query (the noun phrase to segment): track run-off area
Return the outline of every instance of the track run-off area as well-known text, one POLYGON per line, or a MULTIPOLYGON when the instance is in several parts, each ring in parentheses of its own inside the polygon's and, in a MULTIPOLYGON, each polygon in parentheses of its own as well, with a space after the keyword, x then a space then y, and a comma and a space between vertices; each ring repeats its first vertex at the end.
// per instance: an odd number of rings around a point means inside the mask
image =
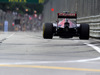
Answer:
POLYGON ((100 75, 100 39, 97 39, 91 38, 88 40, 79 40, 79 38, 78 37, 70 38, 63 38, 55 37, 52 39, 43 39, 42 34, 42 32, 23 32, 17 31, 19 32, 0 32, 0 75, 100 75))

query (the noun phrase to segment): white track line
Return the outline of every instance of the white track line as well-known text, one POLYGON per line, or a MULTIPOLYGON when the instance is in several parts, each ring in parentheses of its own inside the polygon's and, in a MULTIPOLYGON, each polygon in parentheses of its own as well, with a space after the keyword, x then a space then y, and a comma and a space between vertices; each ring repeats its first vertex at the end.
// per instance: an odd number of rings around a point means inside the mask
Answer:
MULTIPOLYGON (((71 63, 78 62, 88 62, 93 61, 100 60, 100 57, 96 57, 98 58, 85 59, 78 60, 66 61, 39 61, 27 62, 19 62, 14 64, 53 64, 56 63, 54 64, 61 63, 69 63, 73 62, 71 63)), ((94 45, 86 43, 83 44, 87 44, 85 45, 92 47, 94 49, 98 52, 100 53, 100 48, 94 45)))
POLYGON ((9 36, 5 38, 7 39, 13 36, 15 33, 13 33, 9 36))
MULTIPOLYGON (((98 58, 85 59, 76 60, 66 61, 30 61, 26 62, 28 61, 22 62, 13 62, 9 63, 11 62, 7 63, 0 63, 0 65, 11 64, 24 64, 22 65, 27 64, 64 64, 69 63, 82 62, 87 62, 100 60, 100 57, 96 57, 98 58)), ((100 52, 100 48, 94 45, 86 43, 83 44, 85 44, 90 47, 91 47, 97 51, 99 54, 100 52)), ((13 33, 13 34, 8 37, 8 38, 14 35, 16 33, 13 33)))
POLYGON ((87 44, 85 45, 92 47, 94 49, 99 53, 100 53, 100 48, 94 45, 86 43, 83 44, 87 44))

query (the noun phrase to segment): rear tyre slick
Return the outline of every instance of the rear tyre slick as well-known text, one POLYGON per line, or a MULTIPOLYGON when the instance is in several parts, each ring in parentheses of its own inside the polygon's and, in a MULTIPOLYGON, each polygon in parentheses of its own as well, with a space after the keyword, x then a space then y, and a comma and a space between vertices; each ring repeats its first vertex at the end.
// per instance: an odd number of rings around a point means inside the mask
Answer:
POLYGON ((46 39, 52 39, 53 37, 53 24, 51 23, 45 23, 43 26, 43 38, 46 39))
POLYGON ((81 24, 80 27, 80 34, 79 38, 83 40, 88 40, 89 38, 89 25, 87 24, 81 24))

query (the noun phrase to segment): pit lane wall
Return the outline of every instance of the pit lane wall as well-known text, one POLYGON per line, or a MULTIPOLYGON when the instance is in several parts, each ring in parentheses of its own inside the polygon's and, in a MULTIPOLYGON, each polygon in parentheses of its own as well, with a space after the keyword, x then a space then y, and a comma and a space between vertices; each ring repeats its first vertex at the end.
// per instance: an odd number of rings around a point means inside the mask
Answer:
POLYGON ((44 23, 47 22, 55 22, 57 19, 57 14, 58 12, 67 11, 74 13, 77 11, 78 17, 78 23, 88 23, 90 26, 90 36, 93 37, 100 38, 100 0, 49 0, 48 3, 47 2, 44 6, 44 10, 43 13, 44 17, 43 21, 44 23), (51 11, 51 8, 54 8, 54 11, 51 11))

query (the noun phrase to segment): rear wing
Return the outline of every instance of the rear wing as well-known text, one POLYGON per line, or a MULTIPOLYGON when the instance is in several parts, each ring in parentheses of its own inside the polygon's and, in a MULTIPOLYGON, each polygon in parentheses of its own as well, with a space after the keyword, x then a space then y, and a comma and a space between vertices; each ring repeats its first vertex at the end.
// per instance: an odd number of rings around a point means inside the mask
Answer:
POLYGON ((58 18, 71 18, 72 19, 77 18, 77 14, 69 13, 71 14, 62 13, 58 13, 58 18))

